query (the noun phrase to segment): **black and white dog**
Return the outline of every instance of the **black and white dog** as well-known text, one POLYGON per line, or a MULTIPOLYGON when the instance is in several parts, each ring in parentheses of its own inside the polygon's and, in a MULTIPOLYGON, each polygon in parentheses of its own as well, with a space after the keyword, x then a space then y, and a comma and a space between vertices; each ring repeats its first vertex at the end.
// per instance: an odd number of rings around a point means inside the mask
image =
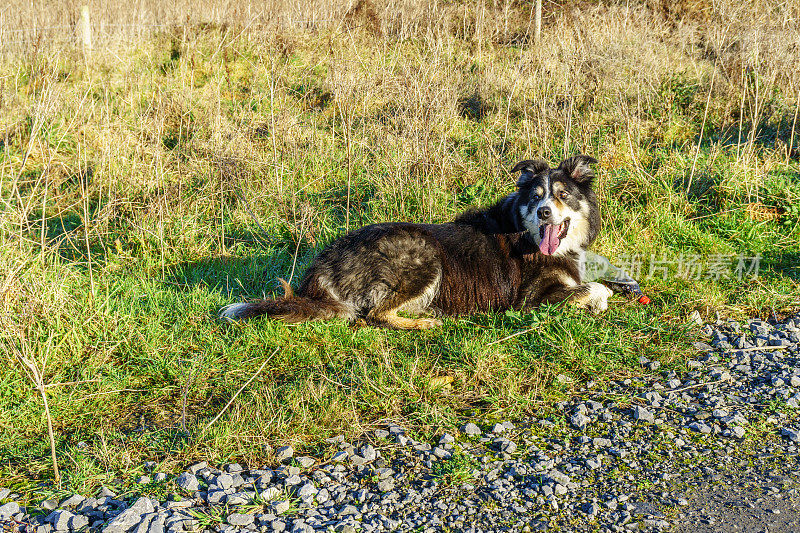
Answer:
POLYGON ((385 223, 366 226, 341 237, 323 250, 308 269, 296 292, 282 279, 285 297, 228 305, 220 311, 220 318, 234 320, 264 315, 290 322, 340 317, 350 321, 363 320, 372 324, 405 329, 423 329, 441 325, 439 320, 418 315, 453 315, 534 307, 544 303, 572 302, 596 313, 607 309, 607 299, 613 292, 600 283, 581 283, 581 270, 584 254, 600 231, 600 218, 592 182, 595 177, 590 165, 597 162, 591 157, 580 155, 562 161, 555 169, 539 159, 519 162, 511 171, 520 173, 516 191, 488 208, 464 213, 452 222, 442 224, 385 223))

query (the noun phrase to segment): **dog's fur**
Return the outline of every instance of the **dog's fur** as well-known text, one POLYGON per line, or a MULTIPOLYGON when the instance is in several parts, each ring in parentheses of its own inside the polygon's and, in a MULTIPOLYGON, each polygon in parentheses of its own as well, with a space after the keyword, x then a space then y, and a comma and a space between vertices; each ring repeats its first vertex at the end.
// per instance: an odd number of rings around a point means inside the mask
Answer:
POLYGON ((568 300, 596 312, 605 310, 611 291, 599 283, 581 284, 581 266, 584 253, 599 233, 600 219, 592 184, 594 175, 589 165, 597 161, 587 156, 576 156, 564 161, 554 170, 541 160, 521 161, 511 171, 520 173, 516 191, 488 208, 463 214, 449 224, 384 223, 366 226, 341 237, 323 250, 306 272, 295 295, 286 281, 280 280, 285 292, 284 298, 233 304, 222 309, 220 316, 225 319, 245 319, 261 315, 293 322, 340 317, 352 321, 363 319, 368 323, 405 329, 424 329, 442 324, 434 318, 407 318, 397 313, 454 315, 531 307, 568 300))

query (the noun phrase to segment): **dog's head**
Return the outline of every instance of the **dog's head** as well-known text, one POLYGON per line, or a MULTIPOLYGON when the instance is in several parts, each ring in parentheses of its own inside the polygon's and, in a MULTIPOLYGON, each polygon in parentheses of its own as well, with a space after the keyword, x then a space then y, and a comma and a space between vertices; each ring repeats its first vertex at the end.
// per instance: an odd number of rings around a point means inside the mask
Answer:
POLYGON ((594 175, 590 165, 598 162, 589 156, 579 155, 562 161, 554 170, 543 160, 528 160, 519 162, 510 172, 521 172, 517 185, 519 190, 517 205, 522 226, 529 232, 542 253, 548 255, 564 255, 568 253, 579 253, 588 248, 598 235, 600 227, 600 219, 595 194, 591 187, 594 175))

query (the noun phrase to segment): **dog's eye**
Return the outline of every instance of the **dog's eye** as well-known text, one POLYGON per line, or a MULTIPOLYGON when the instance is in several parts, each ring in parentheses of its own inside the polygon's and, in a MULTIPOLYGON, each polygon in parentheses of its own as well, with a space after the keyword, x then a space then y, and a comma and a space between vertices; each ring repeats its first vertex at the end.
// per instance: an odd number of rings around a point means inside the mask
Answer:
POLYGON ((568 193, 566 191, 562 191, 558 193, 558 197, 562 200, 566 199, 568 197, 568 193))
POLYGON ((537 194, 533 194, 531 198, 534 201, 539 201, 541 198, 541 196, 537 194))

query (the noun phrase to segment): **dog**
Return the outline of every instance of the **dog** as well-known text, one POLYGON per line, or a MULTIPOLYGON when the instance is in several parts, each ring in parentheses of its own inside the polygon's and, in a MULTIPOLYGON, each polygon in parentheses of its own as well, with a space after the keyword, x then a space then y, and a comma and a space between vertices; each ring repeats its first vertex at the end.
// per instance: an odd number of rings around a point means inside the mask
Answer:
POLYGON ((563 160, 555 169, 542 160, 523 160, 512 168, 511 173, 520 172, 516 191, 487 208, 469 211, 444 224, 384 223, 365 226, 334 241, 317 256, 305 274, 296 293, 286 281, 279 279, 285 293, 282 298, 231 304, 221 309, 220 318, 228 320, 241 320, 263 315, 290 323, 335 318, 400 329, 426 329, 442 325, 435 316, 522 309, 568 301, 594 312, 606 311, 611 290, 599 283, 581 283, 581 272, 585 253, 600 231, 600 217, 593 185, 595 175, 590 165, 598 162, 585 154, 563 160))

